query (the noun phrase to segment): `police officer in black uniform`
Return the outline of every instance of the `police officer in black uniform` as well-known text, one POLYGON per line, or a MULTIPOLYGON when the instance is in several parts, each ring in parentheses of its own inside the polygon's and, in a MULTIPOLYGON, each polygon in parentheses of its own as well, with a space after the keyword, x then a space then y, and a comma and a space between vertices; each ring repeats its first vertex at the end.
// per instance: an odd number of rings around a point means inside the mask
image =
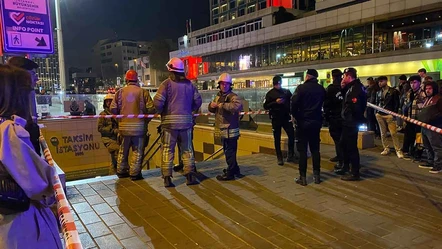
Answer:
POLYGON ((296 183, 306 187, 307 183, 306 176, 307 166, 307 146, 309 147, 312 155, 314 178, 315 185, 320 183, 320 163, 321 159, 320 152, 320 132, 323 120, 322 111, 326 93, 324 88, 318 83, 318 72, 314 69, 309 69, 306 74, 305 81, 302 85, 298 86, 292 98, 291 110, 292 114, 296 121, 297 129, 297 148, 300 154, 299 165, 300 178, 296 179, 296 183))
POLYGON ((342 121, 343 128, 340 141, 341 148, 343 155, 343 167, 334 172, 339 175, 344 175, 341 179, 345 181, 356 181, 360 179, 359 171, 360 169, 360 158, 357 144, 358 138, 359 126, 365 122, 364 114, 367 106, 367 99, 365 89, 361 82, 357 77, 357 71, 353 68, 348 68, 344 70, 344 76, 341 85, 343 90, 342 93, 344 97, 343 102, 342 113, 343 123, 342 121), (346 175, 350 168, 351 163, 351 175, 346 175))
POLYGON ((342 153, 340 148, 339 143, 341 137, 342 129, 342 119, 341 114, 343 97, 341 91, 342 91, 341 87, 342 77, 342 71, 338 69, 335 69, 331 71, 333 80, 332 84, 328 86, 326 92, 326 96, 323 109, 324 109, 324 115, 326 120, 329 124, 329 132, 335 144, 336 156, 329 160, 333 162, 337 162, 337 165, 334 167, 337 169, 342 167, 343 159, 342 153))
POLYGON ((288 153, 287 162, 294 162, 295 158, 294 148, 295 146, 295 134, 293 125, 292 120, 290 114, 290 100, 292 96, 291 92, 289 90, 281 88, 282 80, 281 76, 275 76, 273 79, 273 84, 274 88, 269 91, 266 95, 264 106, 264 109, 271 111, 269 115, 272 121, 272 125, 274 140, 275 148, 277 156, 278 165, 282 166, 284 163, 282 154, 281 149, 281 129, 284 129, 288 137, 288 153))

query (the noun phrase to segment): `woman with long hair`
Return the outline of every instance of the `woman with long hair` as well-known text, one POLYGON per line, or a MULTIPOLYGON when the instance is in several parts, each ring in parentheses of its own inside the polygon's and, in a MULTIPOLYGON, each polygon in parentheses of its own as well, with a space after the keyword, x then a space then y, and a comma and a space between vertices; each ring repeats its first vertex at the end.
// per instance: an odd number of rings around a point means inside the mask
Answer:
POLYGON ((31 77, 29 73, 21 69, 9 66, 0 65, 0 196, 0 248, 5 249, 45 248, 52 249, 62 248, 57 221, 49 206, 54 203, 53 179, 56 170, 51 166, 35 152, 30 139, 30 134, 26 131, 25 126, 31 119, 31 111, 29 107, 29 93, 33 90, 31 86, 31 77))

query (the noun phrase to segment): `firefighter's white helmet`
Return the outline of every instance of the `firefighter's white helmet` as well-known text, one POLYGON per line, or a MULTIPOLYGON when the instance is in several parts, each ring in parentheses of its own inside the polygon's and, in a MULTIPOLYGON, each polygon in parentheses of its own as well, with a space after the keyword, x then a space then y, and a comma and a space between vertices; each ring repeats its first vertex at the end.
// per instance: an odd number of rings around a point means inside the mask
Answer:
POLYGON ((222 73, 224 74, 221 74, 218 80, 218 83, 222 82, 226 82, 232 84, 233 84, 232 77, 231 78, 230 74, 226 73, 222 73))
POLYGON ((175 57, 171 59, 170 60, 166 65, 168 71, 173 72, 184 73, 184 64, 182 60, 178 58, 175 57))

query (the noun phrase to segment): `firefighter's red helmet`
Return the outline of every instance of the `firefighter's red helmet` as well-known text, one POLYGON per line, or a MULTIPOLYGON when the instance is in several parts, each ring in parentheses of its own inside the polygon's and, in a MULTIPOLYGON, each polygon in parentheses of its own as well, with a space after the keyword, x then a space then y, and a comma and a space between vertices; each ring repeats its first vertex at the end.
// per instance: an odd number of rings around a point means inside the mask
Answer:
POLYGON ((134 70, 128 70, 125 77, 126 81, 133 82, 138 82, 138 75, 136 71, 134 70))

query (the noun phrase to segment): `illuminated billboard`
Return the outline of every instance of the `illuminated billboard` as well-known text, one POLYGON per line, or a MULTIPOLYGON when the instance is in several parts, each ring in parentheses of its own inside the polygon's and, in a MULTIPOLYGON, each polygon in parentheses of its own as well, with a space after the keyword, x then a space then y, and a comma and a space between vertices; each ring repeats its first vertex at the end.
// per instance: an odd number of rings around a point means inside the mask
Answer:
POLYGON ((291 0, 267 0, 267 7, 279 7, 281 6, 285 8, 293 8, 293 1, 291 0))

